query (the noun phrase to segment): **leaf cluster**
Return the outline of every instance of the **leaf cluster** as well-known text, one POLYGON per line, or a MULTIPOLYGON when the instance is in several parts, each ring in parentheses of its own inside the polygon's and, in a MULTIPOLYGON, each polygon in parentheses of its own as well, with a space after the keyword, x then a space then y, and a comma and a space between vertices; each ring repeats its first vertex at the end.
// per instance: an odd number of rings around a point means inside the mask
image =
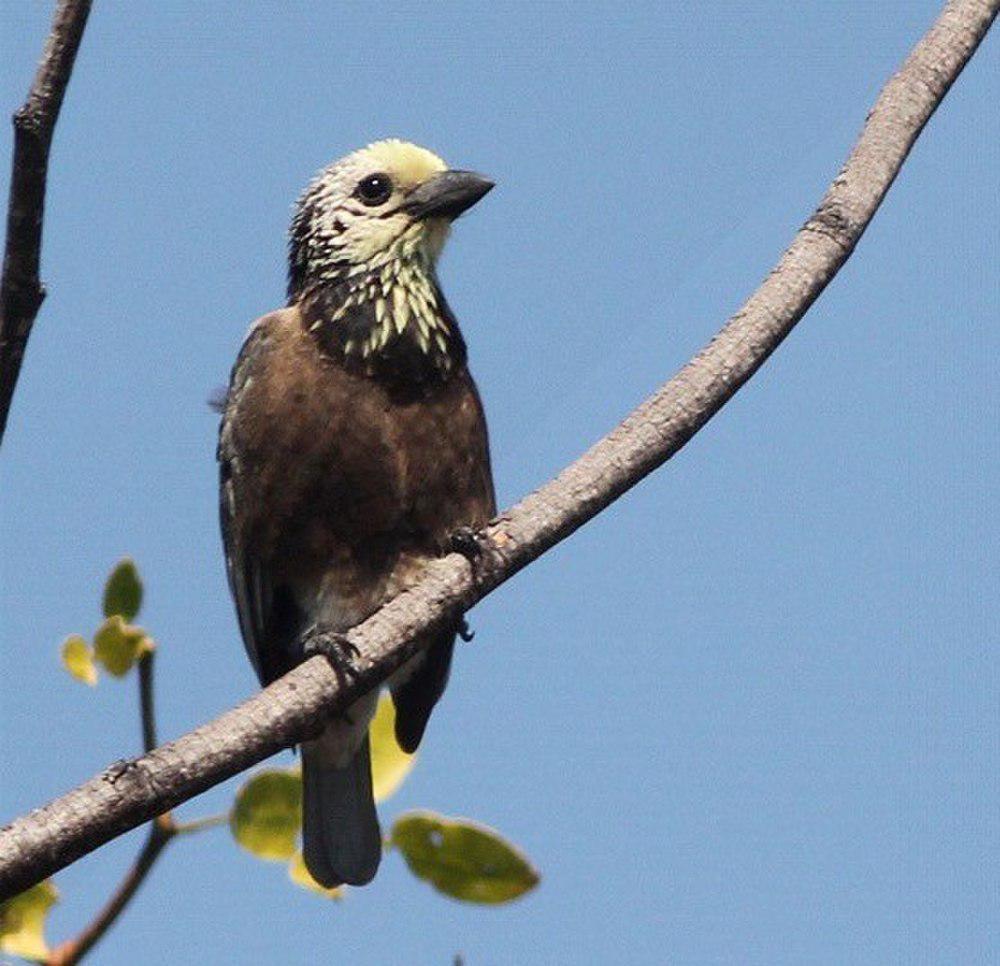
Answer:
POLYGON ((99 665, 114 677, 123 678, 143 654, 151 652, 156 645, 144 629, 131 623, 138 614, 143 601, 143 585, 134 562, 129 558, 124 558, 113 569, 105 584, 102 605, 104 619, 93 635, 92 643, 76 633, 67 637, 62 646, 61 659, 64 667, 75 679, 94 687, 99 679, 99 665))

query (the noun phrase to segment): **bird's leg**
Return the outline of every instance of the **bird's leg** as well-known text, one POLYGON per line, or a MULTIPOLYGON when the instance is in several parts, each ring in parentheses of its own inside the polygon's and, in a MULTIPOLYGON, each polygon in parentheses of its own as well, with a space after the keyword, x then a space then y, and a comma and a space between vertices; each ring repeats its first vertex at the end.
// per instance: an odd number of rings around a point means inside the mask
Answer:
POLYGON ((321 624, 315 624, 308 628, 300 637, 302 653, 306 659, 320 654, 325 657, 333 669, 341 686, 346 686, 351 678, 358 678, 359 672, 352 660, 360 655, 358 648, 348 639, 347 634, 321 624))
MULTIPOLYGON (((468 526, 461 526, 450 532, 442 553, 456 552, 462 555, 469 562, 472 572, 473 580, 480 585, 484 582, 490 568, 498 562, 499 554, 496 546, 489 536, 468 526)), ((455 629, 458 636, 465 642, 471 642, 475 635, 463 616, 455 629)))

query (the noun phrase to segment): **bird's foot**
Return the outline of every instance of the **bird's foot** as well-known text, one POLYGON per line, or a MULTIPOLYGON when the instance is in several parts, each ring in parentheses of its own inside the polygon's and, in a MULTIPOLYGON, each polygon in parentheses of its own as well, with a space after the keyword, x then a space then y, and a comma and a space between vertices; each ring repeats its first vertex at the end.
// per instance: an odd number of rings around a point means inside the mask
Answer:
POLYGON ((359 650, 348 638, 347 634, 333 630, 322 625, 313 625, 302 636, 302 651, 306 659, 320 654, 325 657, 333 669, 341 686, 347 685, 351 679, 357 679, 360 673, 354 663, 354 659, 360 656, 359 650))
POLYGON ((461 640, 467 643, 472 641, 475 636, 475 632, 470 627, 467 621, 463 618, 460 622, 457 629, 457 633, 461 640))
POLYGON ((465 557, 473 566, 484 555, 486 539, 469 526, 460 526, 449 534, 447 547, 449 551, 458 553, 465 557))
POLYGON ((499 558, 497 547, 489 536, 468 526, 461 526, 449 534, 447 550, 461 554, 469 562, 475 582, 480 585, 499 558))

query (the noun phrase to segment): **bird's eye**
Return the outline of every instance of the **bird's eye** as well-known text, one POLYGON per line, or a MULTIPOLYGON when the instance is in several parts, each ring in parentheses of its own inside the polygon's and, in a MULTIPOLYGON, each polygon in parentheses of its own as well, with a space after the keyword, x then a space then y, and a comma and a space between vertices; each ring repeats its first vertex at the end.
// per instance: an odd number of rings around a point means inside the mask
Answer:
POLYGON ((356 195, 366 206, 376 206, 385 203, 391 195, 393 190, 393 185, 389 175, 382 173, 377 173, 366 177, 359 182, 356 189, 356 195))

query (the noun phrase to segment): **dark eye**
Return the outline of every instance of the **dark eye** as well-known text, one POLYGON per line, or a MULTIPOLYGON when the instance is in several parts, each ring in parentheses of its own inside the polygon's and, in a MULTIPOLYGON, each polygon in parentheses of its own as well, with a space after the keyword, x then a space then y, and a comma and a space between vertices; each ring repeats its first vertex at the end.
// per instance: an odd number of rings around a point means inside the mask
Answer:
POLYGON ((375 206, 380 205, 387 201, 393 192, 393 185, 389 175, 382 173, 378 173, 366 177, 358 183, 355 194, 366 206, 375 206))

